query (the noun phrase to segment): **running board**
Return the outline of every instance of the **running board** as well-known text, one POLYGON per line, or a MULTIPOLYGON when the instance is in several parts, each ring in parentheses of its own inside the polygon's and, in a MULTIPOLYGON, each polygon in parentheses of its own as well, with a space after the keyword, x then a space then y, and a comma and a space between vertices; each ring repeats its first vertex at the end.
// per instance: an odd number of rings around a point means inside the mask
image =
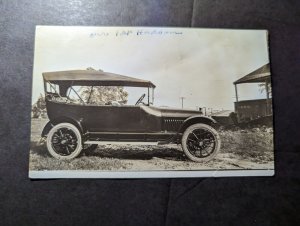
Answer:
POLYGON ((105 145, 110 144, 125 145, 125 144, 128 145, 159 145, 159 142, 141 142, 125 141, 87 141, 83 143, 86 144, 92 144, 105 145))

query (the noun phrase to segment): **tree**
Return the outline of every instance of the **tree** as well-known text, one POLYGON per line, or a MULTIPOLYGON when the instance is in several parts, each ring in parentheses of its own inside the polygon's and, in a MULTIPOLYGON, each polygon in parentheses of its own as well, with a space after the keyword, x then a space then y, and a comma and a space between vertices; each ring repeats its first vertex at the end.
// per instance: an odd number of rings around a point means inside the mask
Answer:
MULTIPOLYGON (((95 104, 104 104, 102 105, 115 101, 119 103, 126 104, 128 99, 128 92, 124 90, 124 87, 118 86, 98 86, 96 87, 81 87, 79 91, 79 94, 84 101, 87 102, 95 104)), ((94 68, 90 67, 86 69, 88 70, 92 70, 96 71, 94 68)), ((98 70, 101 71, 103 70, 98 70)))
POLYGON ((99 86, 95 87, 81 87, 79 91, 79 94, 84 101, 87 102, 95 104, 103 104, 103 105, 110 102, 116 101, 120 103, 125 104, 127 103, 128 94, 124 89, 123 87, 105 86, 99 86))
POLYGON ((267 94, 269 97, 272 96, 272 89, 271 82, 266 82, 268 83, 261 83, 258 85, 260 89, 261 94, 263 92, 267 92, 268 89, 268 93, 267 94), (267 86, 267 91, 266 89, 267 86))
POLYGON ((46 107, 45 99, 43 95, 41 93, 40 96, 36 102, 32 105, 32 117, 35 118, 39 118, 41 115, 43 118, 46 107))

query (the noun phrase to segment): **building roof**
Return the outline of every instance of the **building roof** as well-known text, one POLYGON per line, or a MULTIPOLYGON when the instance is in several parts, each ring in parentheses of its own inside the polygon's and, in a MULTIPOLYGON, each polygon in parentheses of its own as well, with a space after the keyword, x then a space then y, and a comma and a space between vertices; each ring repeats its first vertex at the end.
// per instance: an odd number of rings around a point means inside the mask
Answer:
POLYGON ((269 63, 265 65, 250 73, 241 78, 234 82, 234 84, 249 83, 260 83, 268 81, 268 82, 271 80, 270 67, 269 63))
POLYGON ((42 73, 44 80, 49 81, 52 83, 60 85, 68 85, 77 86, 75 85, 82 86, 121 86, 144 87, 155 87, 155 85, 150 81, 135 78, 127 76, 106 72, 93 70, 70 70, 68 71, 64 71, 46 72, 42 73))

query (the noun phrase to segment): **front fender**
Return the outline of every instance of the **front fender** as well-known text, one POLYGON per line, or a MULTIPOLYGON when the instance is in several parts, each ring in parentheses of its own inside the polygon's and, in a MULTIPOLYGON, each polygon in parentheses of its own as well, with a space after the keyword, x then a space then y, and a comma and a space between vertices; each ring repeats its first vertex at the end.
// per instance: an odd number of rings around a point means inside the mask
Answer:
POLYGON ((195 115, 197 116, 192 116, 188 118, 185 120, 184 121, 179 130, 179 133, 183 133, 185 130, 187 128, 192 125, 197 123, 201 123, 209 125, 214 127, 215 126, 217 125, 217 121, 211 117, 203 116, 195 115))

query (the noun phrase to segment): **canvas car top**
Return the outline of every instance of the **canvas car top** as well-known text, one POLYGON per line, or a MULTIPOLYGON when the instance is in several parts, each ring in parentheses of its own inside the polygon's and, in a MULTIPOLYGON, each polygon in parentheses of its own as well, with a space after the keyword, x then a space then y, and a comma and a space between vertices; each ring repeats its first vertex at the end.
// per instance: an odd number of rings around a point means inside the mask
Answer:
POLYGON ((121 86, 144 87, 150 87, 155 88, 155 85, 150 81, 135 78, 127 76, 106 72, 101 71, 83 70, 67 70, 69 71, 64 71, 46 72, 42 73, 44 80, 49 81, 52 83, 60 85, 66 84, 66 82, 72 82, 72 85, 87 86, 95 85, 104 86, 121 86))

